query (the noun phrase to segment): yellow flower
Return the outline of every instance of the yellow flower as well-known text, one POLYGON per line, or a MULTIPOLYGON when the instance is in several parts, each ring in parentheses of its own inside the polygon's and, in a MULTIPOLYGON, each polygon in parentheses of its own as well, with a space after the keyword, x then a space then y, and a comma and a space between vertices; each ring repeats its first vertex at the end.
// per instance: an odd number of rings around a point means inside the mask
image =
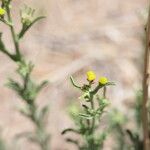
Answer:
POLYGON ((5 9, 1 8, 0 9, 0 16, 2 16, 6 13, 5 9))
POLYGON ((107 84, 108 83, 108 79, 105 77, 100 77, 99 79, 99 83, 103 85, 107 84))
POLYGON ((90 81, 94 81, 96 79, 96 75, 93 71, 89 71, 85 74, 87 74, 87 80, 90 81))

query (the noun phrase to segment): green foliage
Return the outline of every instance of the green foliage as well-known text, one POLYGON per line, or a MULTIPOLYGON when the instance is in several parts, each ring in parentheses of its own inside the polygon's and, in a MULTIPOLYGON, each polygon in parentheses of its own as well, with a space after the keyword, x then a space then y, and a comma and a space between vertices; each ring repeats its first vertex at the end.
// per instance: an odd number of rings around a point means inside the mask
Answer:
MULTIPOLYGON (((79 140, 71 138, 66 138, 66 141, 72 143, 76 145, 79 150, 98 150, 103 148, 103 144, 108 134, 107 129, 102 130, 104 131, 99 131, 99 127, 102 116, 104 113, 106 108, 109 104, 109 101, 104 97, 106 96, 100 96, 98 95, 98 91, 105 89, 104 91, 106 90, 106 86, 113 85, 113 83, 112 82, 108 82, 102 85, 103 84, 98 83, 96 87, 93 87, 94 81, 89 81, 88 79, 88 83, 83 85, 84 86, 80 86, 74 81, 73 77, 70 77, 72 85, 81 91, 82 93, 81 97, 80 98, 82 101, 82 108, 77 107, 74 105, 70 107, 69 112, 75 124, 75 128, 71 128, 65 129, 62 133, 62 134, 66 134, 69 132, 71 132, 76 134, 79 136, 81 136, 83 143, 79 142, 79 140)), ((93 72, 90 72, 91 75, 92 73, 92 77, 90 78, 95 78, 95 76, 93 72)))
POLYGON ((6 144, 2 137, 0 137, 0 150, 6 150, 6 144))
POLYGON ((141 117, 142 119, 142 99, 143 95, 142 91, 137 91, 136 96, 136 100, 134 108, 135 112, 135 117, 137 126, 140 127, 142 122, 141 117))
POLYGON ((126 139, 126 131, 124 130, 126 122, 128 121, 126 116, 118 110, 116 109, 114 109, 110 111, 108 115, 108 121, 110 133, 112 133, 114 137, 112 138, 115 139, 114 142, 115 143, 112 148, 112 149, 117 150, 128 150, 129 148, 129 144, 125 143, 127 142, 126 139))
POLYGON ((47 83, 48 82, 44 81, 40 84, 38 85, 35 83, 34 82, 31 78, 31 73, 33 69, 33 67, 32 63, 25 64, 27 63, 23 62, 20 62, 19 64, 18 62, 18 67, 17 72, 21 77, 23 83, 20 83, 12 79, 9 79, 9 81, 7 85, 11 88, 16 91, 16 92, 22 99, 23 100, 28 103, 30 104, 31 103, 36 99, 37 95, 40 91, 47 83))
POLYGON ((11 78, 9 80, 7 84, 7 86, 8 86, 16 92, 19 97, 23 100, 25 105, 23 109, 20 109, 20 113, 28 118, 35 126, 35 130, 31 132, 27 132, 19 134, 16 138, 24 136, 26 137, 31 141, 37 143, 41 149, 42 150, 48 150, 49 148, 49 141, 50 135, 47 133, 46 128, 46 117, 49 109, 48 106, 44 106, 44 107, 40 109, 36 104, 36 99, 38 94, 41 90, 47 83, 47 81, 43 81, 42 83, 38 84, 34 82, 31 76, 33 69, 34 65, 30 62, 27 61, 22 54, 20 48, 20 39, 24 37, 25 34, 31 27, 33 25, 38 21, 43 18, 45 17, 42 16, 38 17, 34 17, 34 14, 35 10, 29 7, 25 6, 25 7, 21 12, 21 20, 22 28, 20 32, 16 33, 13 20, 11 16, 11 4, 12 0, 2 0, 1 3, 1 10, 5 10, 2 13, 4 14, 0 16, 0 21, 10 28, 11 35, 13 40, 15 51, 14 53, 10 53, 3 41, 2 37, 2 33, 0 33, 0 51, 9 57, 18 67, 16 71, 16 73, 20 76, 21 80, 21 82, 18 81, 11 78))
POLYGON ((21 30, 19 34, 18 35, 19 39, 21 39, 24 35, 32 26, 33 25, 38 21, 41 19, 45 18, 45 16, 34 17, 35 9, 30 8, 32 7, 25 6, 23 10, 22 8, 20 15, 21 14, 22 29, 21 30))
POLYGON ((136 94, 136 99, 133 111, 134 111, 134 115, 132 119, 132 120, 126 115, 125 115, 118 110, 116 109, 110 112, 109 116, 110 130, 113 134, 113 135, 116 139, 117 142, 115 147, 113 148, 116 150, 143 150, 143 140, 142 135, 141 122, 142 124, 141 116, 142 110, 141 112, 142 104, 142 92, 140 91, 139 90, 136 94), (134 124, 135 127, 130 129, 128 127, 127 129, 127 124, 130 123, 134 124))

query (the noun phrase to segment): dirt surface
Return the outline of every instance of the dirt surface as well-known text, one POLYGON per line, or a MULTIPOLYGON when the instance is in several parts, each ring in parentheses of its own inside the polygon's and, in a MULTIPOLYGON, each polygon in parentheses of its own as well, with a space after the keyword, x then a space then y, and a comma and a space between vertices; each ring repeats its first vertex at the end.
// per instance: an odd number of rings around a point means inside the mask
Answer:
MULTIPOLYGON (((44 14, 48 17, 33 27, 22 42, 22 52, 27 58, 35 63, 35 68, 33 74, 33 76, 37 82, 39 82, 44 79, 49 80, 49 84, 40 94, 37 100, 39 106, 49 103, 50 105, 50 114, 48 118, 48 129, 52 135, 51 146, 51 150, 75 150, 70 144, 65 143, 64 138, 59 134, 63 129, 72 125, 72 123, 66 112, 67 107, 80 93, 70 85, 69 76, 72 75, 80 82, 85 82, 85 72, 88 70, 94 70, 99 75, 105 75, 111 80, 116 82, 116 86, 108 90, 108 96, 111 100, 113 105, 118 107, 123 111, 127 111, 125 106, 133 102, 136 90, 140 89, 142 68, 143 43, 144 19, 145 13, 148 3, 146 0, 127 0, 123 1, 119 0, 47 0, 40 1, 32 0, 27 0, 23 2, 16 0, 13 4, 12 8, 16 9, 14 13, 14 17, 16 21, 16 26, 19 31, 20 26, 19 23, 19 15, 17 15, 18 8, 23 6, 24 3, 39 9, 38 14, 44 14)), ((12 76, 17 77, 14 71, 16 67, 7 57, 0 53, 0 98, 1 102, 0 109, 0 126, 2 129, 2 134, 11 147, 13 137, 18 133, 23 131, 32 130, 33 127, 29 121, 18 113, 17 109, 24 106, 23 104, 13 91, 4 86, 8 77, 12 76)), ((18 150, 39 150, 36 146, 31 144, 25 140, 20 140, 17 144, 18 150)), ((4 31, 4 37, 8 47, 12 47, 12 41, 8 38, 10 34, 8 29, 1 25, 0 30, 4 31)), ((110 150, 109 146, 106 146, 105 150, 110 150)))

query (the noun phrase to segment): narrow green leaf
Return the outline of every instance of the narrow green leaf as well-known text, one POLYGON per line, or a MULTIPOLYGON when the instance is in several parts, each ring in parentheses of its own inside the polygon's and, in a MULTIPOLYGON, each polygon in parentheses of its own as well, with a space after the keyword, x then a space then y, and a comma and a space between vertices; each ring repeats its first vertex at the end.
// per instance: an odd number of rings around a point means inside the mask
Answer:
POLYGON ((23 25, 21 30, 19 34, 18 33, 18 38, 21 39, 25 34, 32 26, 33 25, 40 20, 45 18, 45 16, 42 16, 35 18, 30 25, 26 26, 23 25))
POLYGON ((67 133, 67 132, 71 132, 75 133, 80 134, 80 132, 72 128, 69 128, 64 130, 60 133, 63 135, 67 133))
POLYGON ((70 76, 70 80, 73 86, 80 89, 83 88, 81 86, 77 85, 77 82, 76 84, 72 76, 70 76))

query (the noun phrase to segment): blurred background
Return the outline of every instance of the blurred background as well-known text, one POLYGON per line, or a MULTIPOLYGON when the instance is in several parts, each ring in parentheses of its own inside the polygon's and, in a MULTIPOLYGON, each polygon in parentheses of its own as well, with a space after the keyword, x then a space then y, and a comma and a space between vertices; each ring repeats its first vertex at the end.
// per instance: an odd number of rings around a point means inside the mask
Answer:
MULTIPOLYGON (((119 0, 47 0, 40 1, 34 0, 27 0, 23 1, 15 0, 12 7, 17 31, 21 28, 20 23, 19 8, 22 8, 25 4, 37 9, 37 15, 39 14, 46 15, 46 19, 42 20, 31 29, 22 41, 22 52, 28 60, 32 60, 35 65, 33 73, 33 77, 38 83, 46 78, 49 82, 49 85, 43 89, 36 102, 41 106, 48 104, 50 105, 50 113, 47 126, 52 136, 51 143, 52 150, 74 150, 73 146, 65 142, 64 137, 60 134, 63 129, 71 126, 72 122, 67 113, 67 107, 76 100, 78 103, 78 97, 80 96, 80 92, 73 88, 69 80, 69 76, 73 75, 80 84, 86 82, 86 78, 85 74, 88 70, 92 70, 96 72, 97 76, 105 76, 116 83, 115 87, 109 88, 107 96, 110 100, 112 106, 117 106, 117 108, 126 113, 130 106, 132 108, 135 96, 135 92, 141 88, 142 76, 142 69, 143 61, 142 59, 144 48, 143 42, 146 11, 148 4, 148 0, 127 0, 123 1, 119 0)), ((23 107, 23 104, 13 91, 4 86, 10 76, 17 78, 16 74, 14 70, 17 67, 7 57, 0 53, 0 123, 1 133, 4 139, 9 143, 12 141, 15 135, 23 131, 33 130, 32 124, 23 116, 18 112, 18 108, 23 107)), ((23 139, 19 141, 20 150, 37 150, 37 147, 26 140, 23 139)), ((4 37, 5 41, 9 47, 12 47, 12 40, 8 38, 10 34, 8 29, 1 24, 0 26, 0 30, 5 32, 4 37)), ((133 114, 128 113, 129 116, 133 114)), ((109 147, 104 149, 109 149, 109 147)))

